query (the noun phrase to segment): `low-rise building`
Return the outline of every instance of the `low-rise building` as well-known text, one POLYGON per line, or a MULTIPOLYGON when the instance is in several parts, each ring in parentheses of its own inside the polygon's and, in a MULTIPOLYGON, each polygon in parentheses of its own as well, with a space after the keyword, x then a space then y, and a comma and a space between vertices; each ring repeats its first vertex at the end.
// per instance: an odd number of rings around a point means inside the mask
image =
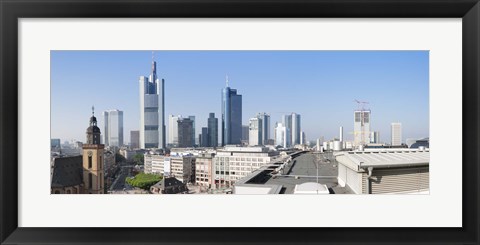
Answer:
POLYGON ((197 155, 195 165, 196 165, 195 170, 195 175, 196 181, 194 182, 198 185, 203 186, 210 188, 215 185, 215 183, 213 173, 213 161, 215 154, 211 153, 203 153, 201 154, 197 155))
POLYGON ((195 157, 191 156, 170 156, 151 154, 145 154, 144 161, 144 173, 164 175, 165 177, 172 176, 178 179, 184 183, 195 183, 195 157))
POLYGON ((179 180, 174 177, 166 177, 154 185, 150 187, 150 192, 154 194, 171 194, 186 193, 188 190, 186 184, 179 180))
POLYGON ((81 155, 76 156, 60 157, 54 158, 52 163, 51 180, 51 194, 78 194, 83 193, 84 184, 83 183, 83 174, 82 161, 83 159, 81 155))
POLYGON ((338 183, 342 186, 347 186, 357 194, 381 194, 404 193, 429 194, 429 150, 416 150, 400 148, 398 149, 392 149, 366 149, 363 151, 353 151, 337 153, 336 160, 338 163, 338 183))
POLYGON ((267 165, 274 159, 279 156, 278 151, 274 151, 267 147, 245 147, 227 146, 223 148, 225 149, 217 150, 217 154, 214 159, 214 167, 215 171, 214 174, 216 187, 226 186, 230 186, 238 180, 244 177, 263 166, 267 165))

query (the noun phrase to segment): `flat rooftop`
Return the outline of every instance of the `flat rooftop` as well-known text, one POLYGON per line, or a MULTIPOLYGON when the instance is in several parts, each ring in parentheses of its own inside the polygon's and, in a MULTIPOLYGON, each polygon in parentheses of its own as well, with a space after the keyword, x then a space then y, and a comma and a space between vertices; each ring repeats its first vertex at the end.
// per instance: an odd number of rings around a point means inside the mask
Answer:
POLYGON ((337 181, 338 171, 337 164, 332 154, 333 153, 305 153, 293 159, 291 163, 286 166, 280 173, 275 173, 275 168, 279 166, 267 166, 255 171, 251 174, 236 183, 236 185, 246 186, 250 186, 254 187, 259 185, 272 186, 281 186, 280 194, 293 194, 296 185, 308 182, 317 182, 317 164, 318 166, 318 183, 327 185, 329 189, 330 193, 343 194, 354 194, 348 187, 340 187, 337 181))
POLYGON ((343 152, 335 154, 336 160, 343 164, 348 166, 353 169, 360 170, 360 165, 363 167, 378 167, 382 168, 411 166, 428 165, 430 161, 430 157, 429 150, 395 149, 379 149, 375 150, 371 149, 368 151, 355 151, 343 152))

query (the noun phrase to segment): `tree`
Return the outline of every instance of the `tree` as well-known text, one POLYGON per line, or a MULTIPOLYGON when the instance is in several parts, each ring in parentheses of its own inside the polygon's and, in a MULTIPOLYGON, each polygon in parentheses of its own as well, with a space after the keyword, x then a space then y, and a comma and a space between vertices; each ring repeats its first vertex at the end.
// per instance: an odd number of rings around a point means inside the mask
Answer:
POLYGON ((144 163, 144 155, 142 154, 137 154, 133 156, 133 160, 135 164, 139 165, 143 165, 144 163))
POLYGON ((116 153, 115 156, 115 162, 117 163, 122 162, 126 162, 126 160, 124 156, 118 153, 116 153))
POLYGON ((162 178, 160 175, 152 174, 139 173, 134 177, 127 177, 126 180, 127 183, 132 186, 147 190, 153 185, 161 180, 162 178))

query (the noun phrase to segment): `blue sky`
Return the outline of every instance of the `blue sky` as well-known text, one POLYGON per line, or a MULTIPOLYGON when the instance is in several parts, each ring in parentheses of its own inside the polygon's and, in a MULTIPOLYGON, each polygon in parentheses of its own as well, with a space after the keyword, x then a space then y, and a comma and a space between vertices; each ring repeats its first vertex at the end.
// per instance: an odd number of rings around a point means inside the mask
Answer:
MULTIPOLYGON (((344 137, 348 140, 353 139, 353 111, 359 107, 353 100, 368 101, 372 114, 371 130, 380 131, 380 141, 390 142, 390 122, 402 122, 403 142, 408 138, 429 137, 429 51, 155 51, 158 78, 165 78, 166 125, 168 129, 168 115, 196 115, 196 135, 202 127, 206 127, 208 112, 214 112, 221 123, 221 90, 225 85, 225 74, 229 76, 230 87, 237 89, 243 97, 243 124, 247 125, 249 119, 259 112, 268 112, 271 116, 272 139, 275 121, 281 121, 281 115, 293 112, 301 114, 303 130, 308 141, 324 136, 326 140, 338 136, 339 126, 344 126, 344 137)), ((124 110, 124 133, 126 142, 130 141, 130 130, 139 130, 139 77, 150 74, 152 51, 51 51, 51 137, 60 139, 85 141, 85 131, 88 126, 92 104, 103 132, 102 111, 110 109, 124 110)))

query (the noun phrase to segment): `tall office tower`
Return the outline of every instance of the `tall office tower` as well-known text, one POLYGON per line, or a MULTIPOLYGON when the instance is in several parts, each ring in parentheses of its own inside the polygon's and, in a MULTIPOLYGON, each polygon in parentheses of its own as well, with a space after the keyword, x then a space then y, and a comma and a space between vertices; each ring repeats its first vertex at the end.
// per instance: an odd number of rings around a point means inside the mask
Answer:
POLYGON ((248 142, 249 140, 249 125, 242 125, 242 136, 241 140, 245 142, 248 142))
POLYGON ((371 115, 371 111, 369 110, 358 110, 354 111, 354 144, 355 146, 364 145, 370 142, 370 129, 371 115))
POLYGON ((189 118, 178 119, 178 147, 192 147, 194 146, 194 142, 192 141, 193 121, 189 118))
POLYGON ((269 115, 265 113, 258 113, 257 118, 261 119, 262 121, 261 130, 262 128, 262 135, 261 139, 260 144, 265 145, 267 145, 268 139, 270 139, 270 115, 269 115))
POLYGON ((199 137, 199 143, 200 147, 206 147, 210 146, 208 144, 208 128, 206 127, 202 127, 201 133, 202 132, 199 137))
POLYGON ((123 146, 123 111, 117 110, 108 110, 103 112, 104 120, 104 145, 109 146, 114 146, 118 147, 123 146))
POLYGON ((192 140, 194 146, 196 144, 196 140, 194 139, 196 139, 195 135, 196 137, 195 132, 195 116, 188 116, 189 119, 193 121, 193 125, 192 140))
POLYGON ((339 141, 343 142, 344 141, 343 136, 343 128, 342 125, 339 129, 339 141))
MULTIPOLYGON (((284 126, 287 130, 288 128, 287 138, 289 139, 288 142, 291 142, 292 136, 291 132, 292 130, 292 115, 284 115, 282 118, 282 126, 284 126)), ((291 145, 289 144, 286 146, 288 147, 291 145)))
POLYGON ((82 144, 83 152, 82 156, 83 160, 83 172, 84 194, 104 194, 104 179, 103 175, 104 169, 103 159, 104 151, 104 145, 100 143, 100 138, 101 132, 97 125, 97 121, 94 115, 94 109, 92 106, 92 115, 90 119, 90 123, 86 133, 87 137, 86 144, 82 144))
POLYGON ((402 127, 401 123, 397 122, 398 123, 391 123, 391 145, 394 146, 400 146, 402 143, 402 127))
POLYGON ((275 143, 276 145, 280 145, 285 148, 287 148, 291 145, 290 142, 289 133, 290 130, 281 123, 277 123, 275 130, 275 137, 276 135, 275 143))
POLYGON ((218 145, 218 119, 216 118, 214 113, 209 113, 208 124, 208 143, 207 143, 209 147, 217 147, 218 145))
POLYGON ((301 118, 299 114, 294 113, 293 112, 291 116, 292 120, 292 125, 291 130, 292 140, 291 138, 292 145, 295 145, 300 144, 301 130, 301 118))
POLYGON ((183 117, 180 115, 177 116, 173 115, 169 115, 168 123, 169 121, 168 130, 169 134, 168 135, 168 144, 170 144, 174 146, 178 145, 178 123, 177 121, 183 117))
POLYGON ((152 65, 151 74, 149 77, 141 76, 139 80, 140 108, 140 148, 165 148, 166 144, 165 135, 165 111, 164 88, 164 79, 157 78, 156 67, 156 63, 153 59, 153 54, 152 57, 152 65))
POLYGON ((370 134, 370 143, 378 143, 376 144, 380 143, 379 134, 379 132, 377 131, 372 131, 370 134))
POLYGON ((261 119, 257 117, 255 118, 251 118, 249 121, 249 144, 250 146, 254 146, 261 145, 262 143, 262 135, 263 137, 262 128, 262 123, 263 125, 262 119, 261 119))
POLYGON ((231 89, 229 86, 228 76, 226 79, 226 87, 222 91, 222 146, 230 144, 240 144, 242 136, 242 95, 238 94, 236 89, 231 89))
POLYGON ((133 149, 138 149, 140 145, 139 140, 139 131, 137 130, 135 131, 130 131, 130 145, 131 143, 130 148, 133 149))
POLYGON ((300 144, 306 144, 305 132, 303 131, 302 130, 300 140, 300 144))

